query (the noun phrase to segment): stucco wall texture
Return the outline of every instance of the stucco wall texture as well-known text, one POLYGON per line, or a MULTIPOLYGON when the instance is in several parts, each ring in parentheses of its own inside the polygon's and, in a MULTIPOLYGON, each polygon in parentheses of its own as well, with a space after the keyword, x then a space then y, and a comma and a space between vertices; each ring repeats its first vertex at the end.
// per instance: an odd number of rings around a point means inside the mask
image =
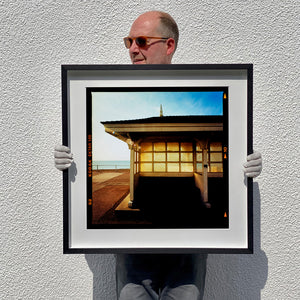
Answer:
POLYGON ((180 28, 180 42, 173 63, 254 63, 254 148, 262 152, 263 158, 263 172, 254 184, 254 225, 255 253, 251 255, 209 255, 206 283, 205 300, 217 299, 300 299, 299 288, 299 139, 299 24, 300 4, 299 0, 249 1, 205 1, 191 0, 179 1, 161 0, 105 1, 8 0, 0 2, 0 35, 1 113, 0 124, 1 182, 0 189, 1 225, 0 238, 1 263, 0 299, 91 299, 116 300, 114 272, 115 264, 114 255, 62 255, 62 174, 53 167, 53 145, 61 143, 61 64, 102 64, 131 63, 121 38, 127 35, 132 21, 142 12, 154 9, 168 11, 177 21, 180 28))

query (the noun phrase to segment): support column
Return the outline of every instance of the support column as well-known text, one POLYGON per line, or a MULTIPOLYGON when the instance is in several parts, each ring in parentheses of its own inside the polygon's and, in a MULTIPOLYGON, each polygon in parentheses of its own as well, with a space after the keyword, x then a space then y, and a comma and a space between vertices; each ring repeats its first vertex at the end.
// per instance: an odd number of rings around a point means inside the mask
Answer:
POLYGON ((203 199, 204 203, 208 203, 208 151, 207 146, 204 150, 203 148, 203 185, 204 189, 203 194, 203 199))
POLYGON ((134 147, 131 147, 130 152, 130 201, 133 202, 134 198, 134 168, 135 158, 135 154, 134 147))
POLYGON ((203 167, 202 180, 202 184, 203 190, 201 191, 203 199, 204 204, 205 202, 206 207, 210 207, 211 206, 208 202, 208 153, 209 141, 207 140, 200 140, 202 141, 198 141, 201 147, 202 151, 202 159, 203 167))
POLYGON ((133 207, 134 195, 134 170, 135 156, 134 143, 131 139, 126 140, 128 147, 130 151, 130 199, 128 203, 128 207, 131 208, 133 207))

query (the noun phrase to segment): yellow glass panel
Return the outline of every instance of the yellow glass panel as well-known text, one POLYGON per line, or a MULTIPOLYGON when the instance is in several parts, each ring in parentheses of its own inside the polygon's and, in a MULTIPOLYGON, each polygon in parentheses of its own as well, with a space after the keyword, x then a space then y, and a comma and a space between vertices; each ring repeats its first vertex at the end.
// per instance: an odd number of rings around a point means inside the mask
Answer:
POLYGON ((148 151, 152 151, 152 143, 141 143, 140 147, 141 145, 141 151, 143 152, 148 151))
POLYGON ((175 142, 171 142, 167 143, 167 151, 179 151, 179 143, 175 142))
POLYGON ((140 158, 141 162, 148 162, 146 161, 151 162, 152 160, 152 153, 141 153, 140 158))
POLYGON ((154 151, 166 151, 166 144, 164 143, 154 143, 154 151))
POLYGON ((203 160, 202 153, 196 153, 196 160, 198 161, 202 161, 203 160))
POLYGON ((223 172, 223 168, 222 163, 212 163, 211 162, 209 171, 212 172, 223 172))
POLYGON ((192 143, 181 143, 181 151, 193 151, 193 147, 192 143))
POLYGON ((193 160, 193 153, 181 153, 181 161, 188 162, 194 161, 193 160))
POLYGON ((168 163, 167 166, 167 172, 179 172, 179 164, 177 163, 168 163))
POLYGON ((181 163, 181 172, 193 172, 193 163, 181 163))
POLYGON ((222 153, 210 153, 210 161, 217 162, 218 160, 218 162, 222 161, 222 153))
POLYGON ((152 172, 152 163, 141 163, 140 166, 140 172, 152 172))
POLYGON ((179 153, 167 153, 167 160, 171 162, 179 162, 179 153))
POLYGON ((166 172, 166 164, 164 163, 154 163, 154 172, 166 172))
POLYGON ((166 161, 166 153, 154 153, 154 160, 155 162, 162 161, 166 161))
POLYGON ((210 143, 210 151, 222 151, 222 143, 220 142, 212 142, 214 143, 210 143))
POLYGON ((201 152, 202 150, 201 146, 198 144, 196 146, 196 151, 197 151, 201 152))

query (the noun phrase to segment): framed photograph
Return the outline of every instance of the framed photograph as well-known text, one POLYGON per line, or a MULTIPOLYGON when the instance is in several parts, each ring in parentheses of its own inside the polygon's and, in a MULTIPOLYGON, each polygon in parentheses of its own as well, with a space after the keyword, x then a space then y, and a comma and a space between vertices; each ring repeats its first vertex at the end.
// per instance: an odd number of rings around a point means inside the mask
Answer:
POLYGON ((248 153, 252 153, 252 105, 253 65, 226 65, 62 65, 63 144, 70 147, 74 156, 74 164, 63 174, 64 200, 64 253, 191 253, 195 252, 218 253, 253 253, 252 180, 245 177, 242 166, 248 153))

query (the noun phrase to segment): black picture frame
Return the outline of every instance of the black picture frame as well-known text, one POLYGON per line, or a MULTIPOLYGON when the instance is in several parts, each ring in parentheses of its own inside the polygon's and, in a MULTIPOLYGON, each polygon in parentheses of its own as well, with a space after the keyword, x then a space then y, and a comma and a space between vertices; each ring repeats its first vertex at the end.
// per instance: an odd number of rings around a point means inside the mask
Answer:
POLYGON ((252 145, 253 66, 252 64, 211 64, 197 65, 146 65, 142 66, 128 65, 62 65, 62 102, 63 144, 70 147, 74 155, 74 163, 68 170, 63 172, 63 195, 64 253, 180 253, 253 253, 253 218, 252 179, 244 177, 241 168, 242 162, 246 155, 253 152, 252 145), (226 149, 229 163, 224 163, 224 168, 228 198, 227 225, 220 228, 187 226, 135 225, 124 225, 118 226, 110 224, 91 226, 88 221, 92 185, 88 175, 91 171, 89 164, 89 139, 91 127, 89 116, 91 112, 91 93, 97 91, 115 92, 120 91, 134 92, 138 90, 146 92, 161 91, 222 90, 226 93, 225 118, 224 124, 229 128, 224 135, 226 149), (232 179, 235 183, 233 188, 232 179))

